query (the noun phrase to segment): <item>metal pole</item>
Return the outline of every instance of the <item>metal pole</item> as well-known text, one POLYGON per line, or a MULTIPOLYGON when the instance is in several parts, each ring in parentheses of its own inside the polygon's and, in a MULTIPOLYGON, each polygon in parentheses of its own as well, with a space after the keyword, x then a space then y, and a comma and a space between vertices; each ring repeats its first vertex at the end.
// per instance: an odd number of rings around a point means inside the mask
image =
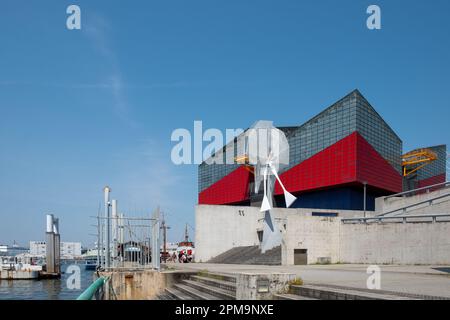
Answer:
POLYGON ((157 207, 154 213, 153 218, 155 219, 152 223, 152 265, 154 269, 159 270, 160 268, 160 244, 159 242, 160 222, 159 218, 160 214, 159 207, 157 207))
POLYGON ((110 268, 110 209, 109 211, 110 206, 109 197, 110 189, 107 185, 104 189, 104 196, 105 208, 106 228, 106 232, 105 248, 106 252, 105 257, 105 268, 110 268))
POLYGON ((364 198, 363 203, 364 217, 366 217, 366 192, 367 182, 365 181, 363 182, 364 188, 364 198))
POLYGON ((116 262, 117 256, 117 238, 118 240, 117 231, 118 224, 117 222, 118 218, 117 209, 117 200, 112 200, 112 204, 111 208, 112 214, 112 246, 113 246, 112 251, 113 267, 114 267, 116 262))
POLYGON ((98 211, 97 220, 97 266, 98 268, 101 264, 100 257, 100 241, 101 235, 100 218, 99 213, 98 211))

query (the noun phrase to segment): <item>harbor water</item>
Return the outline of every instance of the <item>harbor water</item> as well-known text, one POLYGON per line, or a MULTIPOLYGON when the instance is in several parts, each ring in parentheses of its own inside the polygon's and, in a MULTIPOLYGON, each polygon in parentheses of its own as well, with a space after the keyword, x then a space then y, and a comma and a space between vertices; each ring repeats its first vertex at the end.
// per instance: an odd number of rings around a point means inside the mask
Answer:
POLYGON ((60 279, 38 280, 0 280, 0 300, 71 300, 75 299, 92 283, 94 270, 85 270, 84 265, 78 264, 80 268, 80 289, 71 289, 67 284, 67 280, 73 274, 67 274, 65 271, 70 264, 66 263, 61 266, 63 273, 60 279))

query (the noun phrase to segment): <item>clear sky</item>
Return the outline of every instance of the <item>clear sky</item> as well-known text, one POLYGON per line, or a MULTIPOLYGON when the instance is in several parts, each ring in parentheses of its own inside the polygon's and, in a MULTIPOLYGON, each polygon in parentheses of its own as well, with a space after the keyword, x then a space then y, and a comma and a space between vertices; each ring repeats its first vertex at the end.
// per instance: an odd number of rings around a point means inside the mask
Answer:
POLYGON ((45 213, 51 212, 59 216, 63 241, 79 241, 92 246, 95 221, 88 217, 97 214, 104 184, 109 184, 122 212, 138 215, 148 214, 159 203, 171 227, 168 240, 181 241, 185 222, 195 227, 194 208, 197 198, 197 166, 174 166, 170 159, 172 131, 177 128, 192 129, 194 120, 202 120, 204 128, 246 128, 258 119, 272 120, 279 126, 301 124, 357 87, 403 140, 405 150, 422 146, 450 143, 449 125, 450 115, 450 19, 450 4, 449 0, 421 1, 385 1, 215 0, 127 1, 71 0, 37 1, 1 0, 0 8, 0 243, 18 242, 27 245, 29 240, 44 240, 45 213), (74 3, 81 7, 82 30, 67 30, 66 25, 66 7, 74 3), (382 30, 368 30, 366 9, 371 4, 380 5, 382 14, 382 30))

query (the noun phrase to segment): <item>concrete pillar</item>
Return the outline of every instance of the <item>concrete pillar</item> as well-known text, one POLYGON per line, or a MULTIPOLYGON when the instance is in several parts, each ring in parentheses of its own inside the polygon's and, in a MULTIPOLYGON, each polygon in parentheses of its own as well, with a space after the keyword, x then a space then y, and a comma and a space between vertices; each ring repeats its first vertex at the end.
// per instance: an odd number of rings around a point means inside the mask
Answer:
POLYGON ((242 273, 237 275, 236 282, 236 300, 268 300, 272 299, 274 294, 279 293, 286 293, 289 288, 289 283, 296 278, 295 274, 283 273, 242 273))
POLYGON ((55 270, 56 274, 61 272, 60 264, 61 258, 60 260, 61 252, 60 238, 59 229, 59 218, 54 218, 53 222, 54 242, 54 248, 55 266, 55 270))
POLYGON ((46 217, 46 271, 49 273, 56 273, 55 258, 55 245, 54 228, 53 224, 54 218, 52 214, 48 214, 46 217))

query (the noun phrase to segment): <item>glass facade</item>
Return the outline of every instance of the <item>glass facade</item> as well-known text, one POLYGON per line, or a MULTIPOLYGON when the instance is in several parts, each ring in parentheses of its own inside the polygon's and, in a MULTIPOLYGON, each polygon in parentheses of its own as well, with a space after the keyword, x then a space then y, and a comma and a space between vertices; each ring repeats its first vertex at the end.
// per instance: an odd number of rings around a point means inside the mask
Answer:
POLYGON ((446 181, 446 170, 447 152, 446 145, 437 145, 439 146, 428 147, 425 149, 429 149, 435 152, 437 156, 437 160, 430 163, 421 168, 414 173, 408 176, 404 177, 403 182, 403 188, 405 191, 423 187, 440 183, 446 181))
MULTIPOLYGON (((310 120, 298 127, 284 127, 278 128, 285 132, 290 146, 290 164, 285 170, 289 169, 348 136, 357 130, 374 148, 381 156, 385 159, 401 174, 402 141, 359 92, 355 90, 310 120)), ((198 191, 202 191, 210 186, 239 167, 238 164, 231 165, 223 164, 209 164, 203 163, 199 166, 198 177, 198 191)), ((219 153, 221 158, 226 156, 223 148, 219 153)), ((235 143, 234 155, 239 154, 235 143)))
POLYGON ((429 147, 426 149, 430 149, 437 154, 437 159, 429 164, 418 170, 417 175, 417 180, 423 180, 431 178, 436 176, 446 174, 446 160, 447 156, 446 145, 438 145, 440 146, 429 147))

